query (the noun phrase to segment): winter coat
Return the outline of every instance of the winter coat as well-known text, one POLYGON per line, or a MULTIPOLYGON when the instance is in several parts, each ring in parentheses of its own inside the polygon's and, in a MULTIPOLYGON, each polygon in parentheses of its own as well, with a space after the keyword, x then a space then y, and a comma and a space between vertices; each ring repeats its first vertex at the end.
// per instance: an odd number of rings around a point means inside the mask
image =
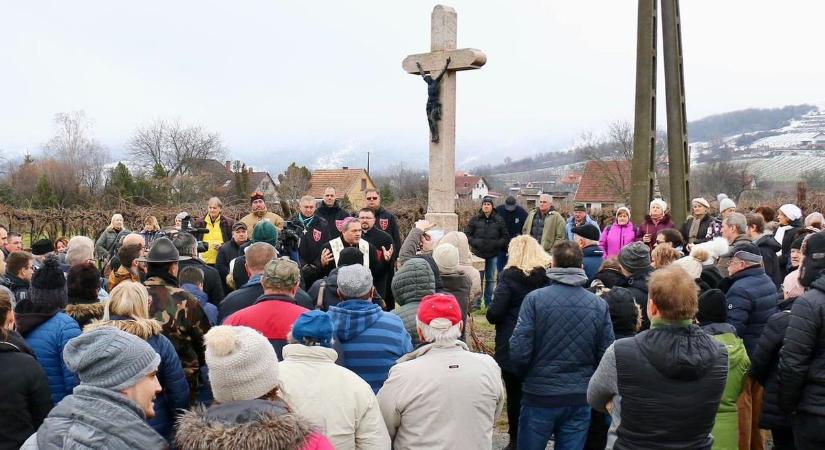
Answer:
POLYGON ((130 272, 125 268, 125 267, 121 266, 116 269, 110 272, 108 278, 108 287, 109 293, 119 284, 125 281, 141 282, 140 277, 130 272))
POLYGON ((500 205, 495 208, 497 213, 504 219, 508 234, 508 241, 517 236, 522 234, 528 214, 526 210, 517 204, 514 211, 507 211, 505 207, 507 205, 500 205))
POLYGON ((605 404, 613 402, 611 434, 618 437, 612 448, 617 450, 654 449, 673 449, 710 450, 712 445, 711 432, 725 385, 728 368, 728 358, 725 346, 688 321, 673 321, 655 320, 651 328, 631 338, 620 339, 608 348, 589 384, 587 394, 588 403, 596 410, 606 412, 605 404))
POLYGON ((207 265, 201 260, 197 258, 193 258, 188 260, 183 260, 179 262, 179 274, 185 267, 194 267, 199 269, 204 273, 203 290, 207 295, 209 302, 215 305, 219 305, 225 296, 219 273, 215 268, 207 265))
POLYGON ((791 417, 780 410, 779 403, 778 369, 780 352, 791 316, 791 308, 796 298, 792 298, 781 302, 778 306, 779 311, 770 317, 758 342, 753 355, 751 372, 753 377, 764 387, 764 399, 760 424, 760 428, 771 429, 790 429, 792 425, 791 417))
POLYGON ((65 396, 70 395, 78 382, 76 376, 65 365, 63 359, 63 349, 69 340, 80 335, 81 331, 76 321, 63 312, 58 312, 52 315, 36 313, 26 314, 18 314, 16 318, 19 331, 33 351, 48 378, 49 386, 54 404, 59 403, 65 396))
POLYGON ((712 240, 715 235, 714 218, 707 214, 705 214, 700 220, 695 240, 689 241, 689 235, 690 229, 696 217, 691 216, 684 222, 679 230, 685 243, 690 245, 706 242, 712 240))
POLYGON ((118 238, 121 234, 125 234, 130 233, 128 229, 124 228, 119 231, 114 230, 110 225, 104 230, 98 238, 95 245, 95 256, 100 260, 107 262, 112 256, 116 255, 115 248, 116 247, 118 238))
POLYGON ((394 314, 383 312, 379 306, 365 300, 354 299, 344 301, 328 309, 333 323, 333 337, 340 344, 344 366, 357 374, 369 384, 376 394, 387 378, 390 369, 400 357, 412 350, 411 338, 400 318, 394 314))
POLYGON ((218 310, 216 305, 209 303, 209 296, 195 285, 190 283, 185 283, 180 288, 189 293, 196 298, 203 309, 208 319, 211 326, 217 325, 218 310))
POLYGON ((336 199, 332 206, 328 206, 323 201, 319 203, 315 214, 326 221, 328 239, 334 239, 340 236, 343 228, 343 220, 350 216, 350 214, 342 208, 336 199))
MULTIPOLYGON (((222 214, 219 217, 219 223, 221 231, 222 237, 222 242, 226 243, 232 239, 232 228, 235 222, 234 220, 222 214)), ((193 222, 193 226, 196 228, 206 228, 207 216, 200 217, 193 222)), ((210 223, 212 222, 210 217, 210 223)))
POLYGON ((417 228, 412 228, 404 240, 398 253, 398 261, 402 266, 408 260, 417 256, 421 249, 421 241, 424 231, 417 228))
POLYGON ((469 309, 471 294, 472 283, 469 277, 460 271, 441 271, 440 275, 443 286, 442 292, 453 295, 457 300, 462 312, 462 316, 466 319, 469 309))
POLYGON ((392 237, 394 249, 395 251, 392 258, 393 263, 398 257, 398 249, 400 249, 402 242, 400 235, 400 228, 396 216, 388 211, 381 205, 375 212, 376 221, 375 226, 392 237))
POLYGON ((240 219, 240 221, 246 224, 248 228, 249 235, 251 236, 254 228, 260 221, 265 220, 271 222, 279 231, 283 230, 284 224, 284 219, 280 216, 272 212, 267 211, 262 217, 258 217, 254 212, 248 214, 240 219))
POLYGON ((810 288, 793 302, 791 315, 780 352, 778 376, 780 410, 788 415, 794 411, 821 416, 825 416, 825 277, 820 277, 813 282, 810 288))
POLYGON ((296 304, 295 300, 292 296, 277 294, 269 295, 265 294, 256 300, 253 305, 237 312, 226 318, 223 323, 224 325, 245 326, 255 329, 266 337, 274 348, 279 360, 282 360, 282 349, 287 343, 287 337, 294 323, 300 315, 309 310, 296 304))
POLYGON ((632 293, 629 289, 621 287, 615 287, 600 295, 607 302, 615 338, 617 339, 634 336, 638 333, 640 319, 641 315, 639 307, 632 293))
POLYGON ((505 251, 509 238, 503 218, 493 210, 488 218, 481 212, 470 219, 465 231, 471 248, 476 255, 482 258, 487 259, 497 256, 499 251, 505 251))
POLYGON ((510 363, 509 341, 515 328, 523 300, 527 294, 539 288, 546 286, 549 282, 543 267, 536 267, 529 274, 525 274, 522 270, 516 267, 507 267, 498 278, 492 301, 488 307, 486 317, 489 323, 495 325, 495 349, 494 358, 504 372, 514 373, 515 369, 510 363))
POLYGON ((105 309, 106 304, 98 302, 96 303, 73 303, 73 301, 70 297, 68 306, 66 306, 65 313, 77 321, 78 324, 81 329, 93 321, 102 319, 105 309))
POLYGON ((652 268, 645 270, 641 270, 619 281, 616 286, 627 288, 633 296, 640 309, 642 317, 642 322, 640 331, 650 328, 650 321, 647 315, 648 289, 648 282, 653 270, 652 268))
MULTIPOLYGON (((576 226, 575 221, 573 216, 567 218, 567 220, 565 225, 566 237, 567 240, 573 240, 573 234, 572 229, 576 226)), ((590 224, 596 227, 600 232, 601 228, 597 222, 588 215, 585 216, 584 224, 590 224)))
POLYGON ((583 266, 588 279, 586 286, 589 286, 594 279, 604 261, 604 251, 598 244, 593 244, 582 249, 583 257, 583 266))
POLYGON ((723 282, 720 289, 726 293, 727 313, 726 322, 735 327, 737 335, 743 339, 749 356, 752 356, 765 324, 770 316, 777 312, 777 303, 780 298, 774 284, 761 267, 753 267, 739 271, 729 279, 729 289, 728 282, 723 282))
POLYGON ((392 288, 397 307, 390 312, 401 318, 406 330, 410 334, 414 348, 419 344, 419 338, 417 330, 416 317, 418 307, 422 298, 435 292, 435 285, 434 276, 427 263, 423 259, 414 258, 404 264, 395 275, 392 288))
POLYGON ((306 346, 299 344, 289 344, 283 348, 283 360, 278 364, 279 376, 283 390, 282 394, 285 401, 312 422, 324 425, 324 433, 337 450, 385 450, 390 448, 390 440, 375 395, 369 385, 361 378, 349 370, 336 364, 338 355, 334 349, 317 346, 306 346))
POLYGON ((201 384, 201 368, 206 366, 204 336, 211 328, 208 318, 197 300, 190 294, 159 277, 151 276, 144 283, 151 298, 149 314, 162 325, 162 333, 172 342, 180 360, 192 395, 198 391, 201 384))
POLYGON ((605 250, 605 259, 614 256, 618 256, 622 248, 636 240, 636 226, 631 222, 621 225, 616 222, 603 229, 599 242, 600 247, 605 250))
POLYGON ((490 356, 471 352, 463 342, 455 341, 451 343, 433 343, 425 345, 402 357, 391 370, 389 377, 378 395, 378 400, 394 448, 411 450, 486 449, 492 448, 493 431, 504 402, 504 389, 499 368, 490 356))
POLYGON ((298 229, 304 231, 298 231, 300 238, 298 247, 299 263, 302 273, 302 285, 305 287, 311 286, 313 282, 317 280, 321 273, 320 268, 314 265, 319 260, 323 245, 330 240, 328 233, 328 225, 325 219, 319 216, 314 215, 309 218, 305 218, 299 213, 290 219, 291 223, 295 224, 298 229))
POLYGON ((582 268, 552 268, 546 271, 551 284, 527 294, 522 304, 517 323, 510 341, 510 361, 517 375, 523 378, 523 404, 541 406, 549 403, 570 406, 585 405, 588 380, 595 370, 604 351, 614 340, 607 304, 602 300, 582 287, 587 279, 582 268))
POLYGON ((23 302, 29 297, 29 291, 30 283, 17 277, 13 274, 7 272, 5 277, 0 283, 11 291, 13 295, 12 302, 14 306, 23 302))
MULTIPOLYGON (((328 310, 330 306, 336 305, 342 301, 337 293, 337 280, 338 268, 333 268, 327 276, 321 279, 315 281, 306 293, 311 305, 308 309, 320 309, 324 311, 328 310), (321 290, 323 286, 323 293, 321 290)), ((384 305, 383 300, 377 292, 371 301, 377 305, 384 305)), ((300 300, 299 305, 307 307, 300 300)), ((296 300, 299 300, 298 295, 296 295, 296 300)))
MULTIPOLYGON (((540 243, 546 252, 551 253, 553 245, 558 241, 567 239, 566 226, 564 218, 555 210, 551 210, 545 217, 541 237, 540 243)), ((538 209, 532 209, 525 220, 522 230, 522 234, 528 235, 532 235, 532 231, 536 214, 539 214, 538 209)))
POLYGON ((737 401, 744 387, 751 363, 744 346, 742 339, 738 338, 734 329, 729 323, 712 323, 700 326, 704 331, 726 347, 728 358, 728 371, 724 390, 719 405, 712 433, 714 438, 712 450, 737 450, 739 437, 738 426, 738 416, 737 401))
POLYGON ((240 245, 232 239, 223 243, 219 249, 216 259, 215 268, 218 272, 224 293, 227 294, 232 290, 226 283, 226 279, 230 272, 229 268, 231 260, 243 255, 243 252, 240 245))
MULTIPOLYGON (((782 234, 781 241, 776 241, 781 244, 781 253, 778 260, 780 268, 784 276, 789 272, 790 264, 790 251, 792 243, 796 239, 797 233, 804 227, 800 218, 791 223, 789 228, 784 229, 782 234)), ((779 235, 778 231, 775 236, 779 235)))
MULTIPOLYGON (((438 244, 447 243, 453 244, 458 250, 459 254, 459 263, 458 270, 470 279, 472 283, 470 293, 470 300, 474 301, 482 295, 481 279, 479 270, 473 266, 471 253, 468 241, 466 235, 457 231, 447 233, 439 240, 438 244)), ((436 280, 436 284, 439 285, 439 280, 436 280)), ((437 291, 442 290, 437 286, 437 291)))
POLYGON ((752 242, 759 248, 762 258, 762 265, 765 270, 765 273, 771 278, 778 289, 783 283, 782 271, 780 270, 779 261, 777 254, 781 249, 781 245, 774 239, 772 235, 764 235, 752 242))
POLYGON ((281 400, 272 401, 259 399, 214 404, 207 409, 202 406, 197 406, 183 415, 180 420, 176 437, 176 446, 180 450, 223 449, 322 450, 335 450, 328 439, 321 434, 317 428, 306 419, 290 411, 286 404, 281 400))
POLYGON ((119 392, 87 385, 78 385, 73 393, 54 407, 38 431, 27 440, 21 449, 30 450, 93 449, 122 449, 151 450, 162 449, 168 446, 165 440, 149 426, 142 408, 119 392))
POLYGON ((149 422, 150 426, 159 434, 171 442, 173 438, 173 430, 176 418, 181 412, 189 407, 190 391, 180 360, 171 342, 162 333, 161 324, 154 319, 135 319, 127 317, 112 316, 112 319, 93 322, 85 328, 84 333, 103 327, 113 327, 141 338, 149 343, 152 348, 160 357, 161 361, 157 371, 157 377, 162 389, 153 402, 155 415, 149 422))
POLYGON ((3 381, 0 385, 0 450, 14 450, 19 448, 29 436, 35 433, 53 406, 47 378, 41 366, 36 360, 33 352, 17 332, 9 331, 6 338, 0 338, 0 377, 3 381))
POLYGON ((665 229, 676 228, 675 225, 668 214, 665 214, 659 222, 654 222, 650 215, 646 215, 644 220, 638 227, 636 233, 636 241, 643 241, 644 234, 648 234, 651 236, 650 241, 646 244, 650 248, 651 252, 656 242, 656 236, 658 232, 665 229))

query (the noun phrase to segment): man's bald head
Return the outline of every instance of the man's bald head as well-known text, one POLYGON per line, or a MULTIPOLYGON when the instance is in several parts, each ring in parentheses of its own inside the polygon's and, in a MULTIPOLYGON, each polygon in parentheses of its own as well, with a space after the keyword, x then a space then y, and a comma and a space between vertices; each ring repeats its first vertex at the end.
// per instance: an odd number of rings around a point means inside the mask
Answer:
POLYGON ((265 267, 267 263, 276 257, 276 249, 270 244, 263 242, 258 242, 250 245, 245 251, 246 261, 245 265, 251 277, 252 276, 263 273, 265 267))
POLYGON ((141 235, 137 233, 129 233, 124 237, 122 242, 122 246, 133 245, 144 245, 145 241, 141 235))

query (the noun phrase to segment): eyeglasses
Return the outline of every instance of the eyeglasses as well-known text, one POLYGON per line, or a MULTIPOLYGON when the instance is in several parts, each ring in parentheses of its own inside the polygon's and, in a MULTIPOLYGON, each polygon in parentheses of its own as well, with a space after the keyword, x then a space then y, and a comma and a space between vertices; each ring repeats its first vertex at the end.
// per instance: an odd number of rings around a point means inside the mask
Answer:
POLYGON ((376 200, 379 198, 377 197, 366 197, 367 200, 376 200))

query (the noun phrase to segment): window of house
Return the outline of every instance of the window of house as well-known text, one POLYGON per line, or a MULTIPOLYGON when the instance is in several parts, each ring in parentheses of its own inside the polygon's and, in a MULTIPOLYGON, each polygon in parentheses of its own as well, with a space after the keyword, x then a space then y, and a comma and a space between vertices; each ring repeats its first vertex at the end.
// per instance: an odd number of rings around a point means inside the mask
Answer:
POLYGON ((361 190, 364 191, 367 189, 367 183, 366 179, 362 178, 361 181, 361 190))
POLYGON ((468 187, 468 182, 464 181, 466 182, 463 183, 464 187, 468 187))

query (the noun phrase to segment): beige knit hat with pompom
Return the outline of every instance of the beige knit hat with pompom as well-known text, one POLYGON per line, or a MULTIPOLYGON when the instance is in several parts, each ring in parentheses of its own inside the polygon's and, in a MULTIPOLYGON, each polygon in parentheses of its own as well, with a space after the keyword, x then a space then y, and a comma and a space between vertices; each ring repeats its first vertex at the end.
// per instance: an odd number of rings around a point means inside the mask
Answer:
POLYGON ((215 400, 222 403, 233 401, 257 399, 272 391, 279 383, 278 361, 274 349, 268 340, 256 330, 243 326, 215 326, 205 336, 205 356, 209 371, 209 378, 215 400))

